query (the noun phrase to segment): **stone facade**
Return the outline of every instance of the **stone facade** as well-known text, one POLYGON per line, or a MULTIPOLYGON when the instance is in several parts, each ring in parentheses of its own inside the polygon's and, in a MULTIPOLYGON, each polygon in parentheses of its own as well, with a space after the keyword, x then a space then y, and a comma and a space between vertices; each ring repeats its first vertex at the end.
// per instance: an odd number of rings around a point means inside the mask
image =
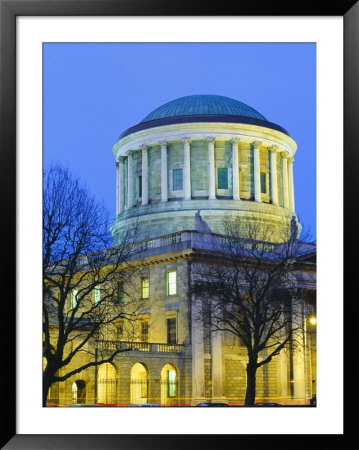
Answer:
MULTIPOLYGON (((212 117, 168 118, 141 123, 122 134, 113 148, 117 168, 116 203, 117 214, 111 230, 115 245, 119 245, 123 231, 140 223, 139 246, 144 249, 135 261, 142 274, 128 290, 141 292, 141 276, 149 279, 149 293, 144 300, 138 293, 138 302, 143 307, 139 317, 137 338, 128 343, 124 336, 109 335, 102 349, 122 346, 131 350, 118 354, 112 364, 88 369, 51 389, 48 403, 63 404, 78 402, 126 405, 133 403, 155 403, 165 405, 191 405, 203 401, 215 401, 243 404, 245 399, 247 352, 243 344, 232 335, 210 333, 194 313, 198 300, 191 295, 192 264, 214 251, 212 232, 219 234, 225 217, 238 217, 255 222, 259 220, 274 230, 273 242, 286 241, 291 233, 291 220, 295 218, 293 164, 296 143, 282 128, 265 120, 261 115, 241 106, 240 114, 248 112, 249 117, 220 114, 212 117), (168 273, 172 280, 173 293, 169 293, 168 273), (141 330, 146 329, 146 336, 141 335, 141 330)), ((307 328, 303 321, 303 350, 286 349, 257 371, 257 400, 302 403, 307 402, 316 391, 315 329, 307 328)), ((311 246, 300 267, 298 287, 315 293, 315 246, 311 246)))
MULTIPOLYGON (((140 335, 134 340, 134 348, 130 351, 119 354, 113 362, 113 379, 101 376, 101 367, 88 369, 60 384, 58 388, 53 387, 49 397, 49 403, 70 404, 73 400, 73 384, 80 381, 86 386, 84 402, 90 403, 94 402, 124 406, 134 403, 156 403, 164 405, 189 405, 204 401, 224 401, 234 404, 243 404, 246 390, 246 374, 247 352, 242 343, 232 335, 211 334, 199 320, 194 308, 196 299, 191 296, 189 289, 193 277, 191 267, 199 257, 198 248, 209 249, 211 233, 193 231, 180 233, 155 240, 155 244, 142 253, 142 257, 135 262, 144 268, 140 273, 149 277, 149 298, 137 300, 142 306, 138 327, 143 320, 149 323, 147 341, 142 343, 140 335), (171 271, 176 273, 176 295, 167 295, 166 274, 171 271), (175 396, 168 397, 167 370, 175 370, 175 396), (175 319, 175 344, 168 344, 168 319, 175 319), (139 376, 133 367, 142 366, 143 377, 139 376), (100 389, 107 389, 107 396, 99 396, 100 389)), ((257 400, 278 401, 285 403, 303 403, 310 398, 316 387, 312 384, 315 368, 315 359, 313 330, 306 330, 306 361, 302 349, 295 350, 291 363, 286 350, 257 371, 257 400), (291 383, 296 387, 292 392, 291 383)), ((315 266, 303 263, 301 269, 306 275, 305 289, 315 291, 315 266)), ((108 334, 108 344, 110 349, 115 345, 121 345, 116 336, 108 334)), ((136 283, 128 288, 140 292, 140 274, 136 283)), ((74 367, 80 362, 76 359, 71 363, 74 367)), ((83 362, 88 356, 77 356, 83 362)))

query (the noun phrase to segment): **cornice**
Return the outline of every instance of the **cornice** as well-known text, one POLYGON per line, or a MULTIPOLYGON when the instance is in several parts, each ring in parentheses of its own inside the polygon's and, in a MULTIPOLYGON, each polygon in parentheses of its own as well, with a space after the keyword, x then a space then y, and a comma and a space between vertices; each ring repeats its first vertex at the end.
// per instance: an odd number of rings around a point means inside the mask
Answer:
POLYGON ((183 143, 184 136, 191 140, 200 140, 207 141, 208 136, 212 136, 216 140, 226 140, 239 139, 240 143, 251 143, 254 141, 261 141, 263 146, 271 147, 276 145, 280 151, 286 151, 290 157, 296 153, 297 146, 296 142, 289 136, 282 132, 261 126, 249 124, 218 122, 199 122, 197 123, 192 123, 165 125, 135 132, 128 136, 122 138, 117 141, 112 148, 112 152, 117 159, 121 156, 126 156, 130 150, 140 149, 141 145, 152 146, 160 146, 163 140, 167 142, 167 146, 172 143, 183 143))

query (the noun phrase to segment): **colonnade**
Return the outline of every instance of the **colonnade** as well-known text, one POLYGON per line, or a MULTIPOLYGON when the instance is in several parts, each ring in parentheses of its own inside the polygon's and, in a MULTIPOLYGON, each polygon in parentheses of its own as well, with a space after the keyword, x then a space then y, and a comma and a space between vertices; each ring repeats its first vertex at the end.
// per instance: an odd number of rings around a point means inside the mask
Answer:
MULTIPOLYGON (((285 207, 294 211, 293 157, 289 157, 286 152, 274 144, 273 146, 266 146, 270 153, 270 175, 271 195, 270 202, 275 205, 285 207), (281 155, 282 163, 280 167, 282 199, 278 199, 277 153, 281 155)), ((142 145, 139 150, 130 150, 127 155, 127 187, 133 187, 133 154, 137 152, 141 153, 142 161, 142 205, 147 205, 149 201, 148 184, 148 146, 142 145)), ((183 167, 183 188, 184 200, 191 200, 191 138, 182 138, 184 152, 183 167)), ((238 151, 239 138, 235 136, 232 140, 232 174, 233 200, 240 200, 240 172, 241 168, 238 151)), ((254 201, 262 202, 260 172, 260 151, 261 141, 250 141, 253 151, 253 167, 254 201)), ((208 199, 216 199, 215 176, 215 137, 207 137, 208 153, 208 199)), ((126 157, 120 156, 116 163, 117 169, 116 214, 122 213, 125 208, 124 165, 126 157)), ((161 156, 161 202, 168 202, 168 179, 167 146, 169 142, 160 140, 161 156)), ((133 205, 133 189, 127 188, 127 208, 131 209, 133 205)))

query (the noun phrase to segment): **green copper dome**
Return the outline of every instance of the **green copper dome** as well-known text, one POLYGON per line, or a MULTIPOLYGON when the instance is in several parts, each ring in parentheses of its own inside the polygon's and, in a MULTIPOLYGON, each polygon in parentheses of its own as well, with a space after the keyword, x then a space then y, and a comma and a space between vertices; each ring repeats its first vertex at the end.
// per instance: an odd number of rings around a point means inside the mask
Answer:
POLYGON ((251 107, 235 99, 217 95, 192 95, 179 98, 171 101, 159 107, 146 116, 140 123, 143 123, 158 119, 163 119, 171 117, 191 116, 216 115, 236 116, 247 117, 266 121, 267 119, 257 111, 251 107))
POLYGON ((289 133, 282 127, 269 121, 261 114, 253 108, 237 100, 228 97, 217 95, 192 95, 179 98, 171 101, 159 107, 146 116, 141 122, 134 126, 127 129, 120 135, 119 140, 133 133, 151 128, 168 125, 189 123, 204 122, 237 123, 254 125, 273 129, 284 133, 289 136, 289 133))

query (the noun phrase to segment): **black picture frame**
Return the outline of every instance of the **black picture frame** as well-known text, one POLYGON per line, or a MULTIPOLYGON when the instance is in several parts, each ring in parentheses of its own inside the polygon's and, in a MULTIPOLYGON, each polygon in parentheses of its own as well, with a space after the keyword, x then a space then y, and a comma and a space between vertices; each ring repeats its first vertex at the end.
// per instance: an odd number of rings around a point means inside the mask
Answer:
MULTIPOLYGON (((69 0, 0 0, 1 99, 0 104, 0 182, 2 222, 1 254, 3 258, 3 289, 3 336, 7 337, 2 346, 2 395, 1 399, 2 413, 1 448, 11 449, 148 449, 193 448, 204 445, 212 448, 225 445, 267 444, 274 441, 277 448, 293 442, 294 435, 235 435, 208 435, 164 434, 158 435, 21 435, 16 433, 16 249, 17 216, 16 211, 16 17, 23 16, 252 16, 342 16, 344 20, 344 180, 345 236, 357 236, 354 202, 353 180, 358 171, 359 113, 359 2, 355 0, 332 2, 307 0, 299 2, 261 0, 229 2, 225 0, 220 3, 180 0, 69 0)), ((352 431, 353 419, 347 418, 344 435, 330 435, 331 442, 338 447, 344 446, 342 440, 352 431)), ((295 435, 296 445, 316 445, 317 441, 329 436, 295 435)), ((345 314, 348 329, 355 319, 354 308, 346 303, 345 314)), ((355 274, 349 265, 344 273, 344 285, 347 289, 355 274)), ((353 252, 353 240, 346 239, 344 250, 345 256, 353 252)), ((348 340, 343 352, 347 361, 350 350, 348 340)))

